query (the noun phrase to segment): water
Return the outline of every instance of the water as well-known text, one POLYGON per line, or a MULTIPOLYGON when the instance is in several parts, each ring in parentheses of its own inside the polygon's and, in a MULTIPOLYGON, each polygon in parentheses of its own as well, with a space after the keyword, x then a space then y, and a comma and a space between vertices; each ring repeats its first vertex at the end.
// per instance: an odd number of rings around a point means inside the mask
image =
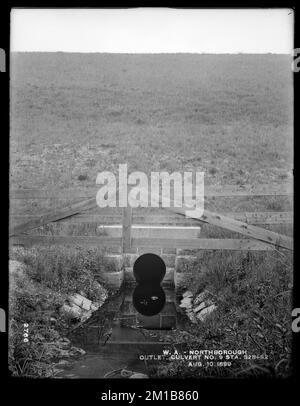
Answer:
MULTIPOLYGON (((124 288, 120 294, 110 299, 82 326, 73 332, 69 337, 73 345, 77 346, 85 350, 86 354, 68 368, 64 368, 58 377, 65 378, 105 378, 108 373, 115 371, 114 377, 121 378, 120 371, 124 369, 130 371, 139 372, 148 374, 149 362, 139 358, 143 355, 155 355, 162 354, 163 349, 170 347, 170 335, 177 327, 178 321, 175 303, 175 292, 173 287, 145 286, 136 285, 132 287, 128 286, 124 288)), ((126 371, 123 371, 122 375, 126 375, 126 371)))

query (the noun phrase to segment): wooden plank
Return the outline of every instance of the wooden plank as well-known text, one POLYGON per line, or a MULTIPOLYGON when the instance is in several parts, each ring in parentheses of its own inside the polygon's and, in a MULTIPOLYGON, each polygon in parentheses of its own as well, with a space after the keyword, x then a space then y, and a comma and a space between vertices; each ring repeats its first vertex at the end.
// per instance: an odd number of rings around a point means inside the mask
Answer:
MULTIPOLYGON (((246 236, 260 240, 274 245, 292 250, 293 248, 293 239, 289 237, 242 222, 217 214, 206 211, 200 219, 196 218, 197 221, 208 223, 228 230, 240 233, 246 236)), ((53 221, 54 214, 51 214, 47 217, 45 216, 40 219, 29 221, 13 228, 9 235, 16 235, 27 230, 35 228, 53 221)), ((171 207, 166 209, 185 216, 185 210, 182 208, 177 208, 171 207)), ((124 239, 125 247, 129 248, 128 230, 125 234, 127 239, 125 243, 124 239)), ((129 227, 127 223, 125 230, 129 227)))
POLYGON ((128 252, 131 248, 131 234, 132 214, 132 209, 131 207, 127 207, 123 209, 123 214, 122 233, 122 248, 123 252, 128 252))
MULTIPOLYGON (((291 250, 293 249, 293 239, 289 237, 267 230, 221 215, 205 210, 203 215, 199 218, 195 217, 196 220, 208 223, 232 231, 237 232, 249 237, 275 245, 279 247, 287 248, 291 250)), ((13 227, 10 231, 10 235, 15 235, 30 229, 37 228, 50 222, 65 218, 97 205, 94 198, 82 202, 71 205, 50 213, 36 220, 31 220, 26 223, 13 227)), ((185 212, 191 209, 186 207, 179 208, 175 207, 168 207, 166 210, 185 216, 185 212)), ((160 197, 156 196, 156 200, 159 201, 160 197)), ((155 197, 152 192, 152 198, 155 198, 155 197)))
MULTIPOLYGON (((219 213, 226 216, 236 220, 243 221, 248 224, 286 224, 293 223, 293 212, 247 212, 235 213, 229 212, 223 213, 219 213)), ((176 223, 181 224, 192 225, 197 224, 197 220, 188 218, 180 217, 175 214, 155 215, 141 215, 137 214, 133 215, 133 224, 161 224, 176 223)))
MULTIPOLYGON (((85 214, 76 214, 76 215, 69 217, 57 220, 57 222, 67 224, 78 224, 87 223, 104 224, 102 225, 111 224, 122 224, 122 215, 107 215, 85 214)), ((37 215, 11 215, 10 218, 11 223, 24 222, 30 220, 37 219, 41 216, 37 215)))
MULTIPOLYGON (((200 218, 191 216, 193 218, 199 221, 214 225, 231 231, 239 233, 248 237, 263 241, 276 246, 293 250, 293 239, 289 237, 255 226, 221 215, 205 210, 203 214, 200 218)), ((186 211, 191 211, 191 208, 185 207, 174 207, 174 202, 171 202, 171 207, 165 207, 165 210, 177 213, 181 215, 185 216, 186 211)), ((160 196, 156 195, 156 197, 152 192, 151 199, 158 201, 160 200, 160 196)), ((140 196, 144 195, 141 192, 140 196)))
MULTIPOLYGON (((198 226, 194 227, 176 226, 145 225, 132 225, 131 227, 130 234, 132 238, 173 238, 198 238, 201 228, 198 222, 198 226)), ((104 225, 100 227, 103 232, 105 236, 118 237, 124 236, 123 227, 120 225, 106 226, 104 225)), ((126 252, 126 249, 130 249, 130 240, 128 237, 127 246, 125 240, 124 252, 126 252)))
MULTIPOLYGON (((205 185, 205 196, 208 197, 216 196, 220 197, 233 196, 268 196, 291 195, 293 194, 293 186, 292 182, 282 184, 263 184, 254 186, 250 185, 205 185)), ((91 198, 95 196, 99 188, 92 186, 91 187, 81 188, 73 188, 60 190, 50 189, 10 189, 10 199, 47 199, 55 197, 56 198, 66 199, 87 198, 91 198)))
POLYGON ((81 202, 66 206, 58 210, 49 212, 49 213, 42 216, 37 219, 33 219, 11 228, 9 231, 10 236, 19 234, 26 231, 48 224, 50 222, 56 221, 73 215, 78 213, 84 210, 86 210, 96 205, 96 198, 92 198, 81 202))
MULTIPOLYGON (((219 213, 233 219, 243 221, 248 224, 293 224, 293 212, 237 212, 235 213, 231 212, 219 213)), ((183 217, 176 214, 168 213, 164 210, 162 214, 157 215, 145 214, 133 214, 132 219, 132 224, 174 224, 191 226, 199 224, 197 220, 183 217)), ((88 223, 107 224, 122 224, 122 216, 117 214, 101 215, 103 214, 77 214, 77 215, 63 219, 57 220, 60 222, 74 224, 88 223)), ((41 215, 13 215, 10 216, 11 222, 23 222, 34 219, 36 219, 41 215)))
POLYGON ((236 220, 243 221, 249 224, 292 224, 294 216, 292 211, 286 212, 256 212, 234 213, 224 213, 225 216, 233 218, 236 220))
MULTIPOLYGON (((211 250, 252 250, 257 251, 274 250, 273 246, 251 239, 207 239, 197 238, 189 239, 145 238, 132 238, 132 248, 157 248, 175 248, 188 249, 211 250)), ((47 236, 25 235, 11 237, 10 242, 11 245, 22 245, 26 247, 29 247, 33 245, 67 245, 90 246, 94 246, 98 247, 100 245, 110 247, 116 247, 121 246, 122 238, 105 237, 71 236, 47 236)))
POLYGON ((88 187, 84 188, 71 188, 62 190, 48 189, 14 189, 10 190, 10 199, 49 199, 53 197, 63 199, 85 199, 95 197, 99 187, 88 187))
POLYGON ((90 246, 94 246, 99 247, 99 245, 110 247, 116 247, 121 246, 122 240, 121 238, 90 236, 51 236, 29 235, 21 235, 19 236, 14 236, 10 238, 10 244, 15 245, 23 245, 26 247, 34 245, 60 245, 62 244, 67 245, 90 246))
MULTIPOLYGON (((16 200, 13 202, 18 202, 18 205, 12 204, 10 205, 9 210, 11 216, 25 216, 38 217, 43 216, 46 212, 53 211, 53 212, 57 209, 67 206, 68 204, 79 203, 75 202, 68 203, 62 202, 58 205, 54 206, 50 204, 48 205, 44 205, 40 206, 28 204, 27 205, 28 201, 24 200, 16 200)), ((122 208, 116 207, 108 207, 100 208, 95 205, 95 207, 92 207, 82 214, 87 215, 93 215, 102 217, 103 216, 122 216, 122 208)), ((42 200, 39 201, 42 202, 42 200)))
POLYGON ((207 239, 198 238, 190 239, 172 239, 150 238, 141 238, 137 239, 133 238, 132 241, 132 248, 148 247, 155 248, 173 248, 188 249, 211 250, 246 250, 263 251, 274 250, 274 247, 269 244, 264 243, 256 240, 250 239, 215 239, 211 238, 207 239))
MULTIPOLYGON (((97 207, 96 197, 94 197, 83 201, 67 205, 61 208, 52 211, 34 220, 33 219, 16 226, 10 228, 9 235, 16 235, 24 232, 47 224, 51 222, 63 219, 74 215, 86 210, 97 207)), ((101 210, 101 208, 98 209, 101 210)))
MULTIPOLYGON (((253 238, 276 246, 293 250, 293 239, 289 237, 255 226, 221 215, 204 210, 204 214, 197 220, 213 225, 253 238)), ((185 209, 172 207, 167 209, 183 215, 185 215, 185 209)))
POLYGON ((224 216, 209 212, 210 211, 205 210, 203 215, 201 219, 206 222, 213 225, 219 226, 226 229, 231 231, 238 232, 248 237, 251 237, 256 239, 262 241, 272 244, 276 246, 293 250, 293 239, 289 237, 255 226, 224 216))

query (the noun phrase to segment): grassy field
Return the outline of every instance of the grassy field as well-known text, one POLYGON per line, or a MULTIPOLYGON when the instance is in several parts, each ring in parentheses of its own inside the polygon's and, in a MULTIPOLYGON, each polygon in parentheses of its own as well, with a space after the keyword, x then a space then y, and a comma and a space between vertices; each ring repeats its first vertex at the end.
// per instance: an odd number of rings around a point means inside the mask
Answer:
POLYGON ((117 169, 118 164, 127 162, 129 171, 140 170, 147 172, 162 170, 172 171, 191 170, 205 171, 206 184, 251 184, 281 182, 292 176, 292 74, 288 56, 262 55, 122 55, 100 54, 36 53, 18 53, 11 56, 11 132, 10 141, 11 187, 61 188, 79 186, 94 186, 98 171, 117 169))

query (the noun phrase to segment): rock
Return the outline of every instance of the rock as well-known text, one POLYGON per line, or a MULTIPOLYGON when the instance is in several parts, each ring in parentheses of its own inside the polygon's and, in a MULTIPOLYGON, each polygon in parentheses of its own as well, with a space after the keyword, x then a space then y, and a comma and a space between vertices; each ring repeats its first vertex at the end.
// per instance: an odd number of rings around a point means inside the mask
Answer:
POLYGON ((80 321, 85 321, 90 318, 93 312, 99 309, 103 304, 108 296, 108 291, 97 282, 95 280, 94 286, 98 292, 98 301, 93 302, 82 295, 82 291, 69 296, 66 303, 60 308, 60 314, 66 317, 73 319, 80 319, 80 321))
POLYGON ((60 314, 67 317, 76 319, 80 319, 80 321, 85 321, 90 318, 93 312, 97 310, 100 306, 99 302, 92 303, 89 299, 83 298, 83 301, 81 295, 77 294, 72 296, 68 299, 71 303, 71 305, 65 304, 60 308, 60 314), (81 304, 81 306, 78 305, 81 304))
POLYGON ((131 375, 129 379, 149 379, 148 375, 141 373, 133 373, 135 374, 131 375))
POLYGON ((194 313, 192 312, 194 311, 191 311, 187 312, 187 315, 192 323, 196 323, 197 321, 197 319, 194 313))
POLYGON ((192 306, 192 298, 188 297, 184 297, 186 298, 182 299, 180 304, 179 307, 184 308, 191 308, 192 306))
POLYGON ((201 321, 204 321, 208 315, 212 313, 215 309, 216 311, 217 306, 213 304, 213 305, 210 306, 205 308, 196 315, 197 319, 201 321))
POLYGON ((85 355, 86 353, 83 349, 76 347, 72 346, 74 347, 71 347, 70 351, 70 355, 85 355))
POLYGON ((91 308, 92 302, 90 300, 86 299, 84 299, 84 301, 82 303, 81 307, 85 310, 89 311, 91 308))
POLYGON ((192 312, 197 313, 206 307, 207 307, 206 303, 204 302, 203 302, 192 310, 194 311, 192 312))
POLYGON ((193 293, 191 291, 187 291, 185 292, 184 292, 182 296, 183 298, 187 297, 192 298, 193 297, 193 293))
POLYGON ((60 314, 65 317, 70 318, 80 319, 82 315, 82 309, 78 306, 74 304, 72 306, 65 304, 60 308, 60 314))
POLYGON ((71 304, 75 303, 74 304, 88 311, 90 309, 92 302, 92 301, 77 293, 68 297, 71 304))
POLYGON ((93 312, 99 309, 100 305, 101 304, 97 302, 93 302, 91 305, 91 309, 93 312))
POLYGON ((85 321, 89 319, 90 318, 92 314, 92 310, 88 310, 90 311, 83 311, 83 313, 81 317, 81 321, 85 321))
POLYGON ((61 345, 65 347, 71 344, 71 343, 69 339, 65 337, 60 337, 62 338, 59 338, 57 342, 58 342, 58 345, 61 345))
POLYGON ((201 303, 210 296, 210 292, 209 292, 206 290, 204 290, 204 291, 197 295, 197 296, 194 300, 194 305, 199 305, 201 303))

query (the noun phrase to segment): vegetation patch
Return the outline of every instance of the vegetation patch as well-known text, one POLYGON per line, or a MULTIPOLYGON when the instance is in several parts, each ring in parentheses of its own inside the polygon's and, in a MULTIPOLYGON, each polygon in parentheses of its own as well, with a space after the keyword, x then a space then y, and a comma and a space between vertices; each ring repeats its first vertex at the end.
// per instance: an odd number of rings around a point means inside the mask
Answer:
MULTIPOLYGON (((179 341, 181 351, 188 351, 198 349, 221 350, 247 350, 247 356, 241 360, 230 359, 231 366, 225 368, 214 366, 206 368, 192 367, 184 360, 173 360, 152 368, 152 375, 156 377, 199 377, 203 376, 250 377, 256 376, 277 377, 288 377, 291 373, 291 321, 292 297, 292 255, 282 251, 260 253, 220 252, 206 252, 197 258, 186 270, 186 285, 183 292, 187 289, 196 295, 205 290, 210 292, 217 309, 206 317, 204 321, 191 324, 187 318, 184 328, 192 337, 183 344, 179 341)), ((175 341, 172 346, 173 350, 179 347, 175 341)))
POLYGON ((10 264, 10 305, 9 344, 9 367, 13 376, 32 377, 53 377, 57 372, 55 361, 72 358, 82 354, 82 350, 71 346, 70 341, 63 337, 74 327, 75 320, 65 315, 61 310, 62 306, 71 295, 79 292, 91 301, 98 301, 103 293, 103 286, 94 282, 101 280, 101 274, 105 269, 106 262, 102 251, 88 249, 59 247, 39 247, 26 250, 18 248, 12 250, 10 264))

